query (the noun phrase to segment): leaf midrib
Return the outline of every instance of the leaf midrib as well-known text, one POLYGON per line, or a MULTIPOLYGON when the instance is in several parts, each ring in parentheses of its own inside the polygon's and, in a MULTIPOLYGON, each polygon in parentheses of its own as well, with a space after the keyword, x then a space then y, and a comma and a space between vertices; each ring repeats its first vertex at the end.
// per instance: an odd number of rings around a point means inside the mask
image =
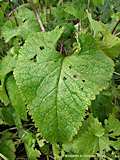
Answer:
POLYGON ((62 57, 61 62, 60 70, 56 84, 57 88, 56 89, 56 95, 55 99, 56 113, 57 120, 56 124, 57 122, 57 127, 56 131, 57 135, 57 141, 59 136, 58 135, 58 105, 57 107, 58 103, 57 105, 58 96, 59 84, 62 70, 62 68, 65 57, 62 57))

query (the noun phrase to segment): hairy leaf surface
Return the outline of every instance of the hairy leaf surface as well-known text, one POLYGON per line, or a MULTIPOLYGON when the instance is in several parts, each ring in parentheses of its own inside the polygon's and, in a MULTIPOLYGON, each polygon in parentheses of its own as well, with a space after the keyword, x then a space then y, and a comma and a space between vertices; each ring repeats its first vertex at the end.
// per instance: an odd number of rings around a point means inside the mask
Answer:
POLYGON ((1 106, 0 111, 0 120, 3 125, 4 124, 10 125, 14 125, 14 109, 10 106, 6 106, 8 107, 4 107, 2 108, 1 106), (1 121, 1 120, 2 120, 3 121, 1 121))
MULTIPOLYGON (((83 119, 85 111, 90 104, 91 100, 95 99, 95 95, 99 93, 102 89, 106 88, 111 77, 113 70, 113 62, 105 55, 100 51, 94 48, 87 48, 84 43, 83 49, 80 54, 74 54, 70 56, 65 57, 58 52, 54 49, 56 43, 63 30, 58 28, 53 31, 48 33, 38 33, 33 39, 29 39, 21 50, 20 53, 18 62, 14 74, 18 86, 21 90, 24 97, 29 106, 30 112, 35 123, 45 138, 52 142, 62 142, 66 141, 71 140, 73 136, 77 133, 83 119), (51 40, 49 38, 51 34, 51 40)), ((85 35, 80 37, 84 40, 85 35)))
POLYGON ((8 131, 7 133, 3 133, 5 134, 1 137, 0 144, 0 153, 7 159, 11 160, 15 160, 15 146, 11 138, 11 135, 8 131))
POLYGON ((26 120, 27 118, 27 114, 25 104, 19 91, 14 78, 12 77, 14 76, 9 76, 7 79, 6 83, 6 87, 9 97, 10 100, 12 105, 14 108, 16 112, 20 117, 21 119, 26 120))
POLYGON ((8 97, 6 93, 5 86, 5 80, 7 76, 7 74, 11 72, 11 70, 12 72, 14 68, 16 63, 17 57, 16 55, 12 55, 8 53, 8 55, 3 58, 0 62, 0 79, 1 83, 0 88, 0 100, 6 105, 8 105, 9 101, 8 97))
POLYGON ((71 15, 75 16, 76 18, 83 19, 85 18, 86 14, 84 10, 86 9, 86 5, 84 0, 75 0, 77 1, 73 1, 70 3, 71 2, 66 3, 65 7, 64 11, 65 9, 65 12, 69 13, 71 15))
POLYGON ((101 150, 105 149, 105 145, 102 145, 101 143, 103 138, 104 138, 104 140, 103 142, 107 140, 103 137, 104 134, 104 129, 99 121, 91 116, 84 122, 82 127, 80 129, 77 136, 69 143, 63 144, 63 147, 66 153, 65 158, 66 159, 72 158, 69 156, 72 155, 73 159, 74 160, 89 160, 95 153, 101 149, 101 150))
POLYGON ((93 100, 91 107, 93 115, 99 119, 99 121, 104 122, 105 119, 108 118, 109 114, 112 113, 113 108, 114 106, 112 103, 112 96, 110 95, 105 95, 105 93, 103 92, 97 96, 95 100, 94 102, 93 100))
POLYGON ((120 38, 119 38, 112 34, 111 33, 109 30, 109 29, 104 23, 97 21, 93 19, 92 18, 90 13, 88 13, 88 17, 90 22, 91 28, 93 30, 94 34, 94 36, 98 38, 98 40, 99 38, 98 43, 100 47, 104 52, 104 53, 113 58, 118 56, 119 54, 120 56, 120 51, 119 53, 120 47, 120 38))
POLYGON ((0 62, 0 79, 2 82, 3 85, 6 76, 9 72, 13 71, 14 68, 16 63, 17 57, 16 55, 12 55, 8 53, 8 55, 3 58, 0 62))
POLYGON ((30 34, 32 33, 30 32, 35 32, 39 31, 39 27, 36 21, 34 14, 30 9, 24 7, 20 7, 16 10, 15 15, 16 19, 13 18, 13 17, 4 24, 2 28, 2 35, 7 43, 11 38, 12 38, 16 36, 19 36, 25 39, 26 39, 26 37, 30 34))
POLYGON ((23 135, 22 139, 25 145, 25 150, 26 148, 27 155, 29 159, 30 160, 37 160, 37 157, 40 157, 40 153, 35 147, 36 140, 35 139, 33 136, 34 135, 30 132, 25 131, 24 135, 23 135))
POLYGON ((0 101, 6 105, 6 107, 9 103, 9 100, 5 90, 5 87, 2 85, 0 85, 0 101))
POLYGON ((105 121, 106 127, 106 129, 110 132, 112 133, 110 133, 111 137, 115 137, 120 136, 120 121, 116 118, 114 114, 112 115, 110 115, 108 119, 108 120, 105 121))

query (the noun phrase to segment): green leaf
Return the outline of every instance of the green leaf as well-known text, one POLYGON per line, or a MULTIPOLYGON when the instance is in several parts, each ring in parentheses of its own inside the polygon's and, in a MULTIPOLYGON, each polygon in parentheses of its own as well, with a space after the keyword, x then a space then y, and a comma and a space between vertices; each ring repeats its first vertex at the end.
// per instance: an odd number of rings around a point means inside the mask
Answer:
POLYGON ((0 108, 0 125, 3 124, 4 124, 2 113, 2 108, 0 108))
POLYGON ((4 15, 4 14, 1 10, 0 13, 0 29, 1 27, 4 23, 5 20, 4 15))
POLYGON ((102 137, 104 134, 104 128, 102 128, 102 126, 100 122, 99 122, 97 118, 90 117, 89 119, 90 123, 89 121, 88 131, 89 131, 94 135, 97 137, 102 137))
POLYGON ((7 132, 8 133, 5 133, 3 134, 1 139, 0 142, 0 153, 4 156, 9 160, 15 160, 15 147, 14 143, 11 138, 11 134, 7 132))
POLYGON ((66 2, 65 9, 64 8, 65 12, 69 13, 69 14, 74 16, 75 17, 81 19, 79 20, 83 19, 82 20, 86 17, 85 8, 86 10, 86 4, 84 0, 76 0, 74 1, 70 3, 71 2, 67 3, 66 2))
POLYGON ((93 4, 96 6, 100 5, 104 5, 104 1, 106 0, 92 0, 93 4))
POLYGON ((0 116, 2 117, 0 117, 2 120, 4 124, 13 125, 14 125, 14 109, 10 106, 6 106, 8 107, 2 107, 0 113, 1 111, 1 115, 0 116))
POLYGON ((2 28, 2 35, 7 43, 11 38, 12 38, 16 36, 22 37, 22 38, 26 39, 29 34, 30 36, 31 32, 35 32, 39 31, 39 27, 34 15, 33 11, 31 11, 31 10, 24 7, 19 7, 15 13, 16 21, 14 17, 13 17, 5 23, 3 27, 2 28))
POLYGON ((113 148, 119 151, 120 147, 120 138, 116 141, 111 141, 110 145, 113 147, 115 147, 113 148))
POLYGON ((94 21, 96 20, 92 19, 91 14, 87 12, 89 21, 90 21, 91 29, 93 30, 94 34, 94 35, 98 40, 98 44, 100 48, 101 49, 103 50, 105 54, 113 58, 119 55, 120 54, 119 49, 120 51, 120 38, 116 37, 115 35, 111 34, 109 30, 106 26, 106 25, 99 21, 94 21))
POLYGON ((91 30, 93 30, 94 34, 94 36, 98 36, 98 33, 102 32, 102 33, 106 31, 106 27, 105 26, 101 21, 97 21, 92 18, 91 14, 87 11, 88 18, 90 23, 91 30))
MULTIPOLYGON (((113 61, 105 55, 100 51, 96 49, 82 50, 79 55, 75 54, 65 57, 58 52, 53 49, 57 41, 61 34, 61 29, 55 30, 48 33, 38 33, 33 37, 29 39, 20 52, 19 58, 14 74, 17 84, 21 91, 27 103, 28 103, 30 112, 35 123, 45 138, 52 142, 62 142, 66 141, 71 140, 73 136, 77 133, 83 119, 85 111, 90 104, 91 100, 95 99, 95 95, 100 93, 98 92, 107 87, 111 78, 113 71, 113 61)), ((85 42, 83 47, 87 48, 85 42)), ((86 37, 85 35, 80 37, 86 37)))
POLYGON ((16 82, 12 75, 8 77, 6 81, 6 87, 9 97, 11 101, 11 103, 15 110, 17 114, 18 115, 19 115, 21 119, 26 120, 27 118, 27 113, 26 109, 25 104, 19 90, 18 89, 17 84, 16 86, 16 82))
POLYGON ((4 57, 3 58, 0 63, 0 80, 2 81, 2 85, 3 84, 7 74, 11 72, 11 70, 12 72, 16 64, 17 56, 18 55, 13 55, 9 53, 8 54, 8 55, 4 57))
POLYGON ((36 141, 32 134, 33 133, 27 132, 25 132, 22 138, 22 139, 24 143, 28 158, 30 159, 28 160, 37 160, 38 157, 40 157, 40 152, 36 149, 35 148, 35 143, 36 141))
POLYGON ((99 138, 99 150, 97 150, 101 153, 104 153, 104 151, 108 152, 110 149, 110 145, 109 136, 105 134, 104 136, 103 134, 103 136, 99 138))
POLYGON ((110 135, 111 136, 113 137, 120 136, 120 122, 116 117, 115 119, 115 114, 114 116, 113 114, 109 116, 108 120, 105 120, 105 122, 106 126, 105 126, 107 131, 110 132, 111 132, 110 135))
POLYGON ((18 0, 12 0, 10 1, 16 4, 18 4, 18 0))
POLYGON ((116 36, 111 34, 111 33, 106 32, 104 35, 103 40, 104 41, 100 42, 100 46, 101 48, 105 53, 106 54, 111 57, 113 58, 118 56, 119 54, 120 56, 120 51, 119 53, 120 47, 120 38, 116 37, 116 36))
POLYGON ((115 114, 111 114, 108 119, 108 121, 106 118, 105 123, 106 136, 109 137, 109 141, 105 144, 109 144, 108 145, 113 147, 114 149, 119 151, 120 147, 120 137, 119 139, 120 135, 120 122, 115 116, 115 114))
POLYGON ((12 70, 13 71, 14 68, 16 64, 17 56, 18 55, 13 55, 9 53, 8 54, 8 55, 3 58, 0 62, 0 78, 1 82, 0 89, 0 100, 6 105, 8 105, 9 101, 5 88, 5 79, 7 78, 8 72, 9 74, 12 70))
POLYGON ((3 104, 4 102, 5 107, 6 106, 9 104, 9 100, 5 90, 5 87, 2 85, 0 85, 0 99, 3 104))
POLYGON ((39 4, 39 0, 33 0, 34 5, 35 4, 39 4))
POLYGON ((95 100, 96 101, 93 101, 91 106, 93 115, 99 119, 99 121, 104 122, 105 119, 108 118, 109 114, 112 113, 113 108, 114 106, 112 102, 112 96, 110 95, 105 95, 105 93, 103 92, 97 96, 95 100))
POLYGON ((73 159, 78 160, 89 160, 92 155, 94 155, 97 151, 101 151, 99 149, 103 150, 105 147, 106 146, 102 146, 102 139, 104 135, 104 129, 101 124, 97 119, 91 116, 85 121, 84 121, 83 125, 80 129, 77 136, 73 139, 74 140, 68 143, 64 144, 63 143, 63 148, 66 153, 67 151, 67 154, 65 154, 66 160, 68 157, 68 159, 72 157, 70 157, 72 154, 73 159))

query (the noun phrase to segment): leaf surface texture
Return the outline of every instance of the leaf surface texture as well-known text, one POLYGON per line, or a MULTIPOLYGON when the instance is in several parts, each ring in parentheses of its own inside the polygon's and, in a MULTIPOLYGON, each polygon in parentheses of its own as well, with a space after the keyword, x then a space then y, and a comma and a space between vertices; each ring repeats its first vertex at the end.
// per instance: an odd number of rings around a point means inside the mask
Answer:
MULTIPOLYGON (((56 27, 53 31, 46 33, 35 33, 32 38, 28 39, 23 47, 20 51, 20 53, 14 74, 17 84, 23 95, 26 102, 27 102, 30 112, 35 123, 45 138, 52 142, 64 142, 72 139, 72 138, 77 132, 79 128, 84 117, 85 111, 90 104, 91 100, 95 99, 95 95, 107 87, 113 71, 113 61, 96 48, 87 47, 87 43, 83 45, 80 53, 65 57, 55 50, 56 44, 64 29, 56 27)), ((90 37, 82 34, 80 38, 81 43, 86 39, 90 37)))

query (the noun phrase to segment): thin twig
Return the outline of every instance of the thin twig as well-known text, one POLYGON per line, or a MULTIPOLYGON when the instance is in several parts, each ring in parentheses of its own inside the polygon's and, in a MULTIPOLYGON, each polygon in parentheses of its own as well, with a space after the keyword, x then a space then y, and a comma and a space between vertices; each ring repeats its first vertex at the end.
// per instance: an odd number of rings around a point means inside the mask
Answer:
POLYGON ((30 3, 34 13, 37 21, 39 25, 42 32, 45 32, 45 28, 42 22, 41 17, 40 18, 38 7, 37 9, 33 2, 34 1, 30 0, 30 3))
POLYGON ((120 18, 115 25, 112 31, 112 34, 115 34, 116 29, 120 22, 120 18))
POLYGON ((42 22, 41 18, 40 18, 38 9, 35 9, 34 12, 39 25, 42 32, 45 32, 45 29, 42 22))
POLYGON ((115 74, 119 76, 120 76, 120 73, 116 72, 113 73, 115 74))
POLYGON ((13 8, 13 10, 9 12, 7 16, 10 17, 15 11, 16 13, 16 9, 18 8, 13 8))
POLYGON ((64 51, 64 46, 63 42, 61 42, 60 47, 60 53, 63 53, 64 51))
POLYGON ((5 160, 8 160, 4 155, 0 153, 0 157, 5 160))
MULTIPOLYGON (((19 26, 17 19, 15 15, 15 10, 17 9, 13 7, 15 6, 12 5, 10 0, 9 1, 9 5, 12 6, 10 7, 14 9, 12 10, 13 12, 12 13, 17 27, 18 26, 19 26)), ((7 16, 10 17, 10 15, 7 16)))
POLYGON ((120 32, 119 32, 115 34, 115 36, 119 36, 120 34, 120 32))
POLYGON ((49 156, 50 158, 54 160, 54 157, 50 155, 49 156))
POLYGON ((15 12, 19 9, 23 7, 29 7, 30 4, 28 3, 24 4, 23 4, 17 7, 13 8, 13 10, 8 13, 7 16, 9 17, 15 12))
POLYGON ((88 0, 87 8, 89 11, 90 4, 90 0, 88 0))
POLYGON ((62 4, 63 6, 63 0, 59 0, 57 5, 60 6, 62 4))

